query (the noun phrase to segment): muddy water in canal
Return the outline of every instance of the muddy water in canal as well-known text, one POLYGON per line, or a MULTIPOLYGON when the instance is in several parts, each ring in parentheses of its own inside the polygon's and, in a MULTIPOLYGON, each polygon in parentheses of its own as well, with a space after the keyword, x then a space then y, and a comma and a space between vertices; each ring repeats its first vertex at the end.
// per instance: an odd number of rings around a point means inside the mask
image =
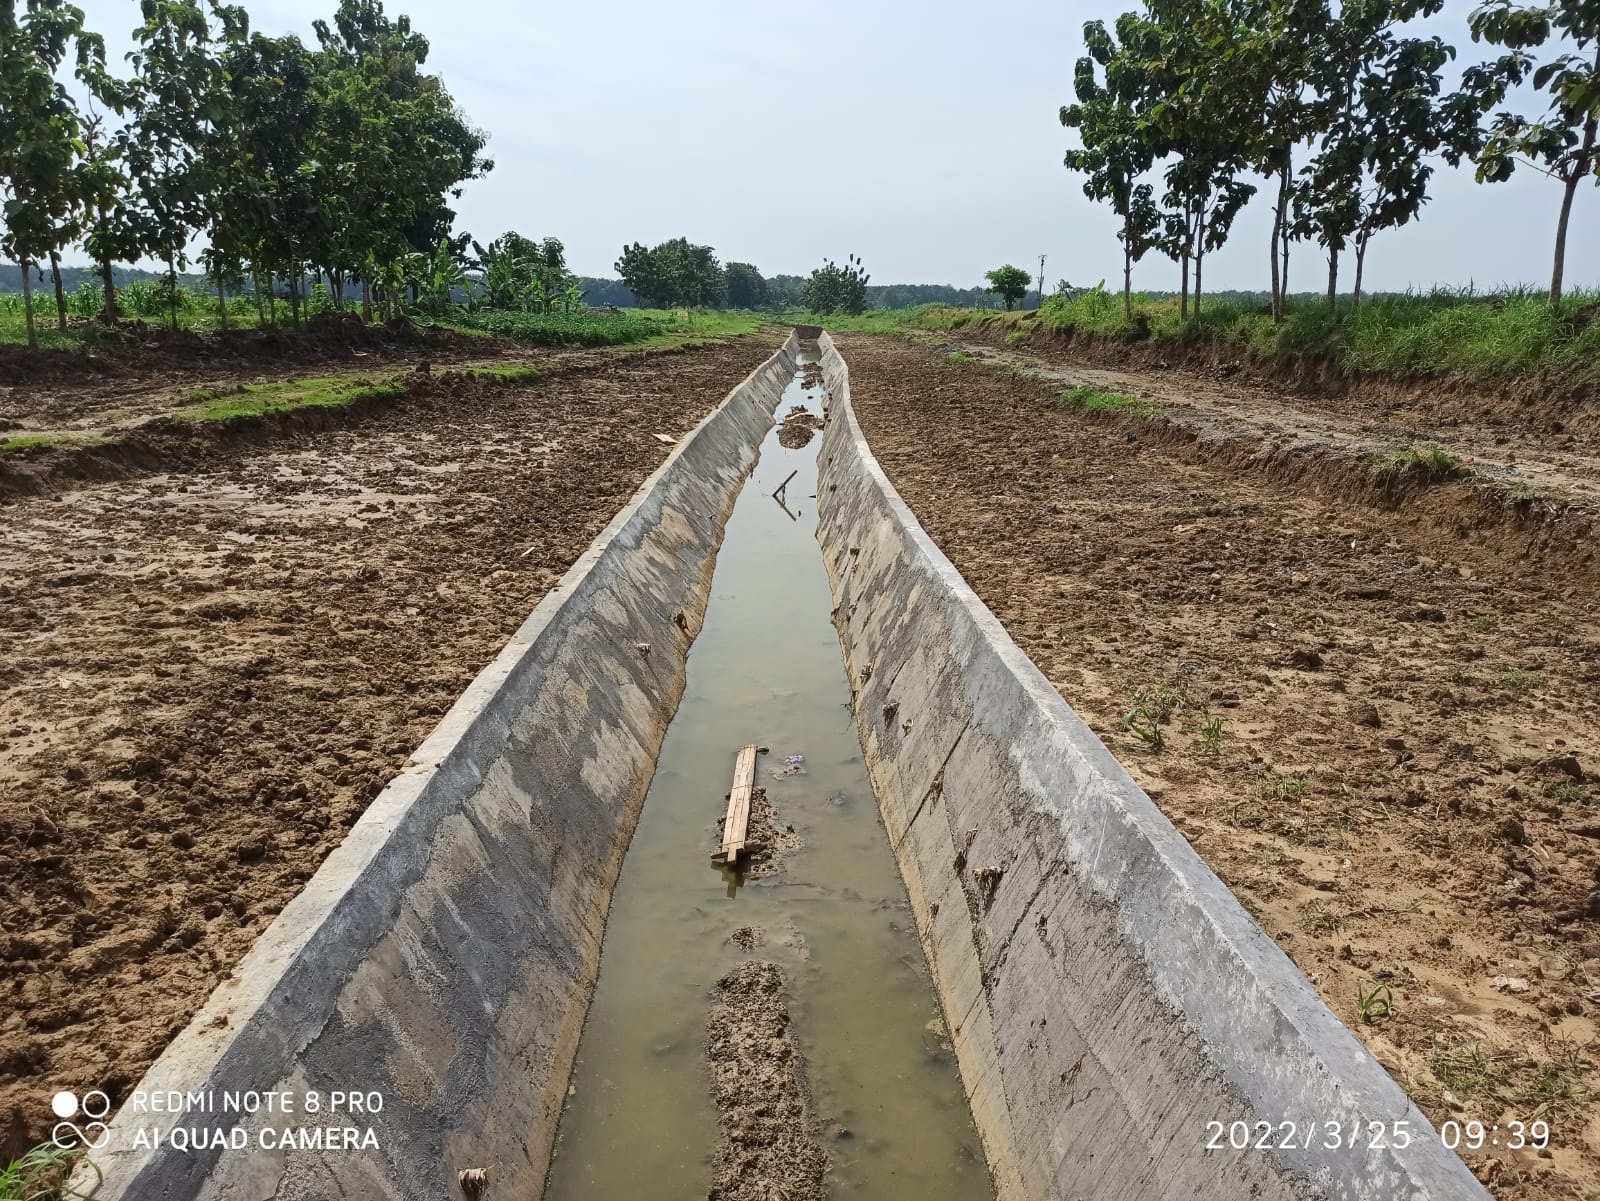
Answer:
POLYGON ((780 424, 796 405, 821 415, 822 388, 803 371, 787 389, 755 469, 735 505, 719 552, 705 621, 688 659, 686 692, 672 724, 610 910, 597 989, 588 1015, 546 1192, 549 1201, 695 1201, 708 1195, 720 1136, 706 1057, 707 1020, 719 978, 747 958, 775 963, 783 975, 794 1037, 809 1081, 813 1125, 830 1162, 826 1189, 833 1200, 981 1201, 993 1194, 905 896, 874 801, 850 709, 851 694, 830 613, 833 601, 815 532, 817 436, 801 447, 780 444, 780 424), (756 784, 766 789, 780 832, 792 826, 800 847, 782 853, 774 872, 747 879, 711 864, 736 753, 747 742, 770 748, 758 759, 756 784), (772 492, 792 472, 780 504, 772 492))

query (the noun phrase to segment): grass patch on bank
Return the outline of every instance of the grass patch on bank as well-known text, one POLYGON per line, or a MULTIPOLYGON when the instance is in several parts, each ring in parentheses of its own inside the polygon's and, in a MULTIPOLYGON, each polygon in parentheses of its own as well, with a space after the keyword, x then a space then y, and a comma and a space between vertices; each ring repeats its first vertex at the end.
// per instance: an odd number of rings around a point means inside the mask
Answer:
MULTIPOLYGON (((28 1151, 20 1158, 0 1166, 0 1201, 63 1201, 70 1197, 90 1196, 99 1189, 97 1183, 88 1195, 67 1189, 67 1180, 75 1164, 82 1156, 82 1149, 63 1150, 52 1144, 43 1144, 28 1151)), ((87 1161, 98 1181, 104 1181, 100 1169, 91 1161, 87 1161)))
POLYGON ((1133 416, 1143 417, 1159 415, 1162 410, 1147 400, 1127 394, 1111 392, 1090 386, 1081 386, 1061 391, 1058 396, 1059 403, 1065 408, 1086 412, 1121 412, 1133 416))
POLYGON ((785 324, 816 325, 830 331, 878 333, 904 335, 913 330, 947 330, 959 327, 951 315, 975 313, 979 310, 957 309, 942 305, 930 304, 895 310, 868 310, 858 315, 836 314, 821 315, 802 309, 785 310, 781 319, 785 324))
POLYGON ((1461 479, 1473 474, 1468 462, 1439 444, 1413 445, 1376 455, 1372 461, 1373 469, 1377 474, 1387 476, 1407 476, 1430 480, 1461 479))
POLYGON ((755 333, 767 318, 760 314, 739 310, 683 309, 671 310, 621 309, 585 309, 572 312, 532 313, 486 310, 457 313, 453 327, 466 332, 480 332, 540 346, 588 347, 633 346, 648 348, 678 347, 717 338, 755 333))
POLYGON ((0 454, 24 454, 49 448, 56 442, 51 436, 42 434, 25 434, 0 438, 0 454))
POLYGON ((741 310, 688 309, 684 310, 637 310, 647 319, 658 324, 658 332, 640 343, 643 347, 656 348, 690 347, 721 338, 754 334, 773 319, 770 314, 741 310))
POLYGON ((462 369, 460 373, 470 377, 492 379, 505 384, 530 381, 539 375, 537 367, 527 364, 509 365, 489 367, 473 367, 462 369))
POLYGON ((344 376, 301 379, 268 384, 246 384, 232 390, 202 388, 190 393, 185 404, 172 413, 177 419, 199 422, 251 417, 309 407, 333 407, 347 405, 359 400, 401 395, 406 387, 397 377, 377 381, 364 376, 344 376))
POLYGON ((463 328, 540 346, 572 346, 597 347, 640 342, 661 333, 658 323, 633 311, 625 310, 613 313, 602 310, 581 310, 570 313, 557 312, 543 313, 483 309, 455 314, 453 324, 463 328))

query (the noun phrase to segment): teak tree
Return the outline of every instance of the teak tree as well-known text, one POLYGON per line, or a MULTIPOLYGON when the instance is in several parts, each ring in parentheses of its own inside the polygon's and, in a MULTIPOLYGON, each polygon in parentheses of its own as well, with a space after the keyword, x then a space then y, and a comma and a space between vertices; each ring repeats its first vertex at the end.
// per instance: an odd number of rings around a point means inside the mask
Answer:
POLYGON ((1507 84, 1521 83, 1530 73, 1534 88, 1550 96, 1546 115, 1534 120, 1515 113, 1496 114, 1478 158, 1477 176, 1480 181, 1503 181, 1513 174, 1519 157, 1562 184, 1549 293, 1550 304, 1558 304, 1563 292, 1567 236, 1576 194, 1583 180, 1600 176, 1600 0, 1557 0, 1541 5, 1521 5, 1508 0, 1490 0, 1471 13, 1470 24, 1473 39, 1504 47, 1511 52, 1480 74, 1487 108, 1499 103, 1507 84), (1552 42, 1572 48, 1535 67, 1527 52, 1552 42))
POLYGON ((0 0, 0 196, 3 200, 4 228, 0 232, 0 251, 18 260, 22 275, 26 332, 30 348, 38 345, 31 273, 35 265, 48 258, 52 266, 59 323, 65 327, 66 314, 59 273, 59 251, 78 234, 80 176, 76 169, 84 151, 83 124, 69 94, 56 75, 72 52, 85 64, 104 51, 99 39, 85 31, 83 11, 59 0, 29 0, 20 16, 13 0, 0 0))
POLYGON ((1061 107, 1059 117, 1062 126, 1077 130, 1082 146, 1065 152, 1064 166, 1084 175, 1083 192, 1092 200, 1107 200, 1122 223, 1117 235, 1123 246, 1124 269, 1123 290, 1125 318, 1131 321, 1131 269, 1148 250, 1159 245, 1160 217, 1151 186, 1137 182, 1152 166, 1158 153, 1152 130, 1140 125, 1137 112, 1139 75, 1117 61, 1123 50, 1101 22, 1093 21, 1083 27, 1088 54, 1076 61, 1074 87, 1077 103, 1061 107), (1108 77, 1104 85, 1097 76, 1097 68, 1108 77))

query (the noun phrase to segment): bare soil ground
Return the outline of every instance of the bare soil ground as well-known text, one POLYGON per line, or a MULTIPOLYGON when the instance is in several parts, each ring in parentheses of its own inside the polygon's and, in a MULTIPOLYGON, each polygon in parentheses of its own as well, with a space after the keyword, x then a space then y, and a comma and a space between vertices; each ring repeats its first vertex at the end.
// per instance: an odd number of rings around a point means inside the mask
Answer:
POLYGON ((1483 486, 1548 507, 1576 506, 1592 514, 1600 511, 1600 402, 1570 400, 1542 406, 1522 393, 1508 396, 1437 386, 1412 386, 1370 381, 1333 393, 1260 385, 1230 369, 1238 364, 1220 363, 1199 370, 1177 366, 1131 368, 1083 360, 1071 348, 1039 337, 1015 347, 997 341, 956 337, 938 339, 945 352, 961 351, 992 364, 1063 387, 1090 386, 1138 397, 1204 442, 1251 442, 1261 453, 1278 446, 1301 453, 1361 458, 1415 444, 1439 444, 1465 461, 1483 486))
POLYGON ((0 504, 0 1062, 0 1154, 12 1154, 47 1136, 54 1088, 103 1087, 118 1102, 282 906, 298 890, 470 680, 670 449, 654 435, 685 433, 774 347, 771 338, 748 338, 674 355, 597 358, 583 370, 511 384, 449 376, 338 428, 277 429, 270 440, 215 441, 173 469, 0 504))
MULTIPOLYGON (((1470 485, 1455 483, 1384 497, 1360 474, 1303 482, 1316 456, 1277 455, 1271 471, 1231 449, 1273 421, 1298 430, 1305 406, 1255 393, 1231 406, 1194 404, 1195 421, 1238 425, 1215 439, 1147 436, 1148 421, 1071 412, 1055 400, 1065 371, 1088 383, 1100 377, 1075 366, 948 363, 949 347, 846 335, 854 403, 874 451, 932 536, 1022 646, 1432 1120, 1550 1121, 1549 1152, 1465 1153, 1469 1165, 1504 1201, 1593 1201, 1600 1186, 1600 650, 1592 547, 1546 537, 1537 523, 1485 523, 1470 485)), ((1507 440, 1537 443, 1552 474, 1590 480, 1588 455, 1507 427, 1507 440)), ((1125 372, 1103 384, 1189 404, 1189 384, 1125 372)), ((1359 407, 1345 419, 1330 401, 1322 417, 1354 427, 1385 424, 1359 407)))
POLYGON ((824 1201, 827 1158, 816 1134, 803 1060, 792 1033, 782 972, 772 963, 746 960, 719 979, 708 1022, 707 1061, 722 1134, 707 1195, 710 1201, 824 1201))

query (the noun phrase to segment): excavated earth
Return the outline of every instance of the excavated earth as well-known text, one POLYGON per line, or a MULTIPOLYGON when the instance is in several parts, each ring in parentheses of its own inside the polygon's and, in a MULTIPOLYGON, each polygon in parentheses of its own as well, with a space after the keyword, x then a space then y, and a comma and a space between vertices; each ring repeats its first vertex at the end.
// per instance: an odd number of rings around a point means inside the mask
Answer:
POLYGON ((804 1063, 794 1037, 784 993, 785 981, 780 969, 770 962, 744 961, 718 980, 707 1027, 707 1063, 722 1136, 713 1167, 713 1180, 707 1192, 709 1201, 825 1201, 828 1160, 815 1130, 804 1063))
POLYGON ((774 339, 756 336, 671 355, 588 356, 565 371, 507 383, 454 373, 419 379, 406 396, 329 423, 246 428, 185 447, 173 462, 140 461, 130 477, 0 501, 0 963, 0 1154, 12 1155, 49 1136, 49 1091, 65 1084, 105 1088, 118 1103, 476 674, 671 448, 658 436, 681 437, 774 348, 774 339))
MULTIPOLYGON (((1463 1152, 1474 1172, 1505 1201, 1584 1201, 1600 1194, 1600 630, 1593 549, 1557 522, 1485 519, 1485 497, 1471 480, 1375 489, 1367 471, 1320 472, 1314 446, 1288 447, 1266 464, 1236 451, 1269 424, 1293 433, 1305 408, 1359 448, 1363 423, 1403 440, 1406 421, 1384 423, 1366 407, 1341 420, 1337 404, 1232 394, 1169 374, 1115 373, 1120 390, 1162 395, 1168 436, 1147 415, 1103 416, 1066 409, 1055 399, 1065 382, 1111 382, 1102 368, 990 349, 988 361, 949 361, 952 345, 859 335, 836 338, 851 369, 853 406, 875 454, 929 533, 1019 643, 1432 1120, 1549 1121, 1550 1150, 1463 1152)), ((1559 516, 1584 510, 1589 448, 1537 425, 1503 434, 1538 451, 1559 516), (1555 475, 1580 481, 1572 494, 1555 493, 1555 475)))

